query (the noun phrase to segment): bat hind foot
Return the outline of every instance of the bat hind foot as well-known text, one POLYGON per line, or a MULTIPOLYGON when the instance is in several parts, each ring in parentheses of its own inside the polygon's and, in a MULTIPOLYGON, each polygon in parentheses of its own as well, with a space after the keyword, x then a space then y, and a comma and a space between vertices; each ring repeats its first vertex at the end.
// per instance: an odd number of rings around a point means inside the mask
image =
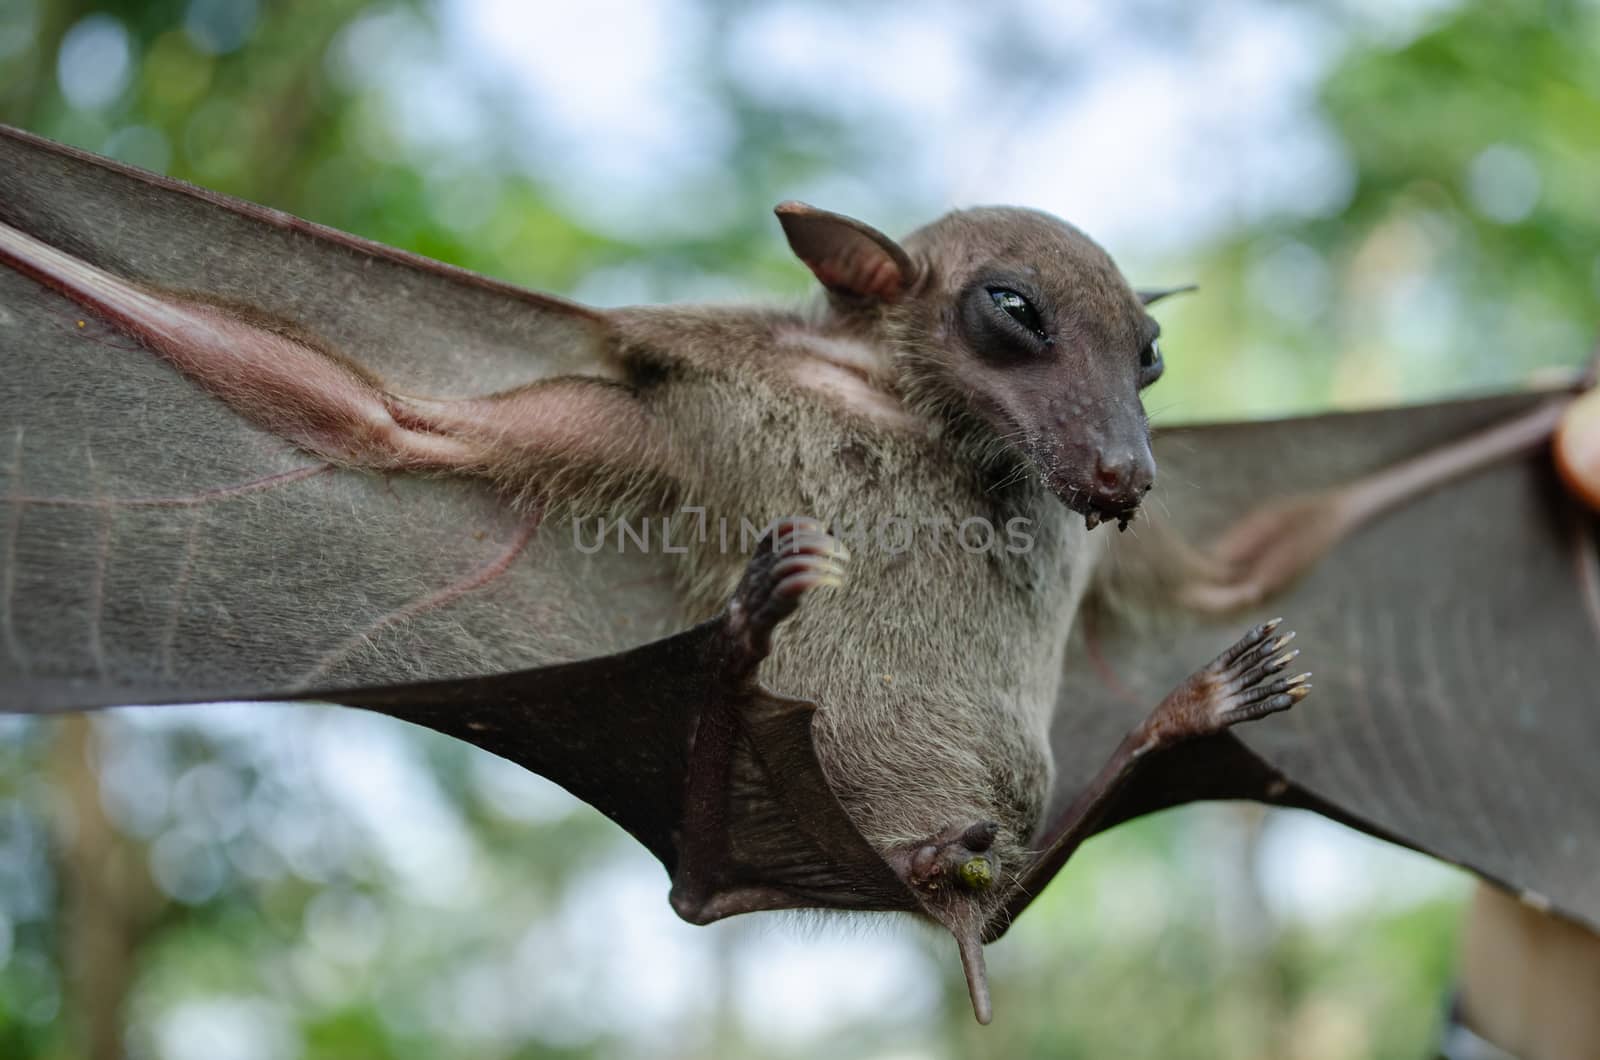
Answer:
POLYGON ((1278 633, 1281 618, 1254 627, 1219 657, 1185 681, 1162 701, 1145 725, 1145 751, 1220 732, 1230 727, 1289 709, 1310 693, 1309 672, 1280 676, 1299 654, 1297 649, 1285 650, 1295 633, 1278 633))
POLYGON ((780 521, 763 537, 729 603, 726 619, 731 642, 742 657, 738 662, 751 671, 770 651, 772 634, 780 623, 796 610, 804 596, 817 588, 841 586, 849 556, 848 549, 813 519, 798 517, 780 521))

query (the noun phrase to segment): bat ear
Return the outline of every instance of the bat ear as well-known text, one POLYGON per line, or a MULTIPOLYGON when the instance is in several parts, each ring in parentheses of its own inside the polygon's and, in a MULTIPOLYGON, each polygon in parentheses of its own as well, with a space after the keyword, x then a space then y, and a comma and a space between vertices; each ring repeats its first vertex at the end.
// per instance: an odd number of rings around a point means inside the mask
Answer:
POLYGON ((1198 284, 1188 284, 1169 288, 1147 289, 1138 289, 1136 292, 1142 304, 1147 306, 1167 297, 1178 294, 1192 292, 1198 290, 1198 284))
POLYGON ((774 208, 792 249, 829 291, 853 297, 893 302, 914 285, 918 270, 905 250, 891 238, 858 220, 795 201, 787 201, 774 208))

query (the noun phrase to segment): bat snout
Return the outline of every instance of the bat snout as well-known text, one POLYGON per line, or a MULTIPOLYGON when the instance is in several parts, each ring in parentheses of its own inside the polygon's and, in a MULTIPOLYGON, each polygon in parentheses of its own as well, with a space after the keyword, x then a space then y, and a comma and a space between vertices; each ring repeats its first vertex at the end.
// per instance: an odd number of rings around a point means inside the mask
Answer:
POLYGON ((1154 485, 1155 467, 1148 446, 1100 452, 1097 456, 1095 468, 1089 484, 1089 494, 1094 506, 1107 513, 1118 513, 1136 508, 1154 485))
POLYGON ((1107 520, 1126 524, 1155 484, 1156 464, 1150 447, 1147 421, 1136 399, 1128 403, 1110 403, 1102 410, 1094 410, 1081 398, 1075 402, 1061 397, 1040 408, 1018 401, 1018 410, 1009 415, 1026 440, 1019 448, 1040 472, 1043 482, 1066 507, 1084 516, 1090 529, 1107 520))
POLYGON ((1070 509, 1084 516, 1087 525, 1091 530, 1104 521, 1117 521, 1125 527, 1154 485, 1155 467, 1148 444, 1118 449, 1098 448, 1080 451, 1077 457, 1046 472, 1046 481, 1059 500, 1070 509))

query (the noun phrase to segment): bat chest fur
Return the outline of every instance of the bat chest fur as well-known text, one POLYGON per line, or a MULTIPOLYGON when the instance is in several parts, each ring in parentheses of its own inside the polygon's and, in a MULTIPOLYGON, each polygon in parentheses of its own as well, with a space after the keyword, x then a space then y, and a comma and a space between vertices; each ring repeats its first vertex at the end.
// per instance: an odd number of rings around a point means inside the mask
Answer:
MULTIPOLYGON (((737 582, 760 527, 787 515, 821 518, 852 552, 844 586, 820 591, 781 629, 761 680, 775 691, 813 700, 822 706, 814 730, 823 767, 858 827, 880 848, 914 841, 963 820, 996 820, 1019 850, 1038 823, 1052 778, 1047 736, 1061 673, 1061 654, 1097 548, 1078 521, 1041 487, 1027 481, 997 490, 930 432, 901 432, 802 390, 759 380, 708 377, 675 383, 668 404, 677 444, 696 454, 696 479, 684 493, 685 503, 705 510, 706 541, 684 558, 681 583, 692 610, 703 617, 719 608, 737 582)), ((683 517, 685 536, 693 536, 699 513, 683 517)))

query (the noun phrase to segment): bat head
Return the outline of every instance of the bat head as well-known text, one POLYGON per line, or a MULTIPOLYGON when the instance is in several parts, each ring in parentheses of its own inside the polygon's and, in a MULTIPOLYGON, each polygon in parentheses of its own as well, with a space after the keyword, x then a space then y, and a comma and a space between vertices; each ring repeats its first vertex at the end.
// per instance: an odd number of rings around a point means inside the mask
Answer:
POLYGON ((1105 518, 1126 524, 1154 483, 1155 469, 1140 392, 1163 373, 1158 326, 1145 307, 1175 290, 1136 292, 1106 252, 1076 228, 1046 213, 1004 206, 953 211, 898 243, 859 221, 797 203, 784 203, 777 211, 793 249, 828 290, 835 315, 846 325, 872 333, 895 351, 903 397, 920 412, 949 422, 978 445, 980 459, 1026 460, 1047 488, 1094 527, 1105 518))

